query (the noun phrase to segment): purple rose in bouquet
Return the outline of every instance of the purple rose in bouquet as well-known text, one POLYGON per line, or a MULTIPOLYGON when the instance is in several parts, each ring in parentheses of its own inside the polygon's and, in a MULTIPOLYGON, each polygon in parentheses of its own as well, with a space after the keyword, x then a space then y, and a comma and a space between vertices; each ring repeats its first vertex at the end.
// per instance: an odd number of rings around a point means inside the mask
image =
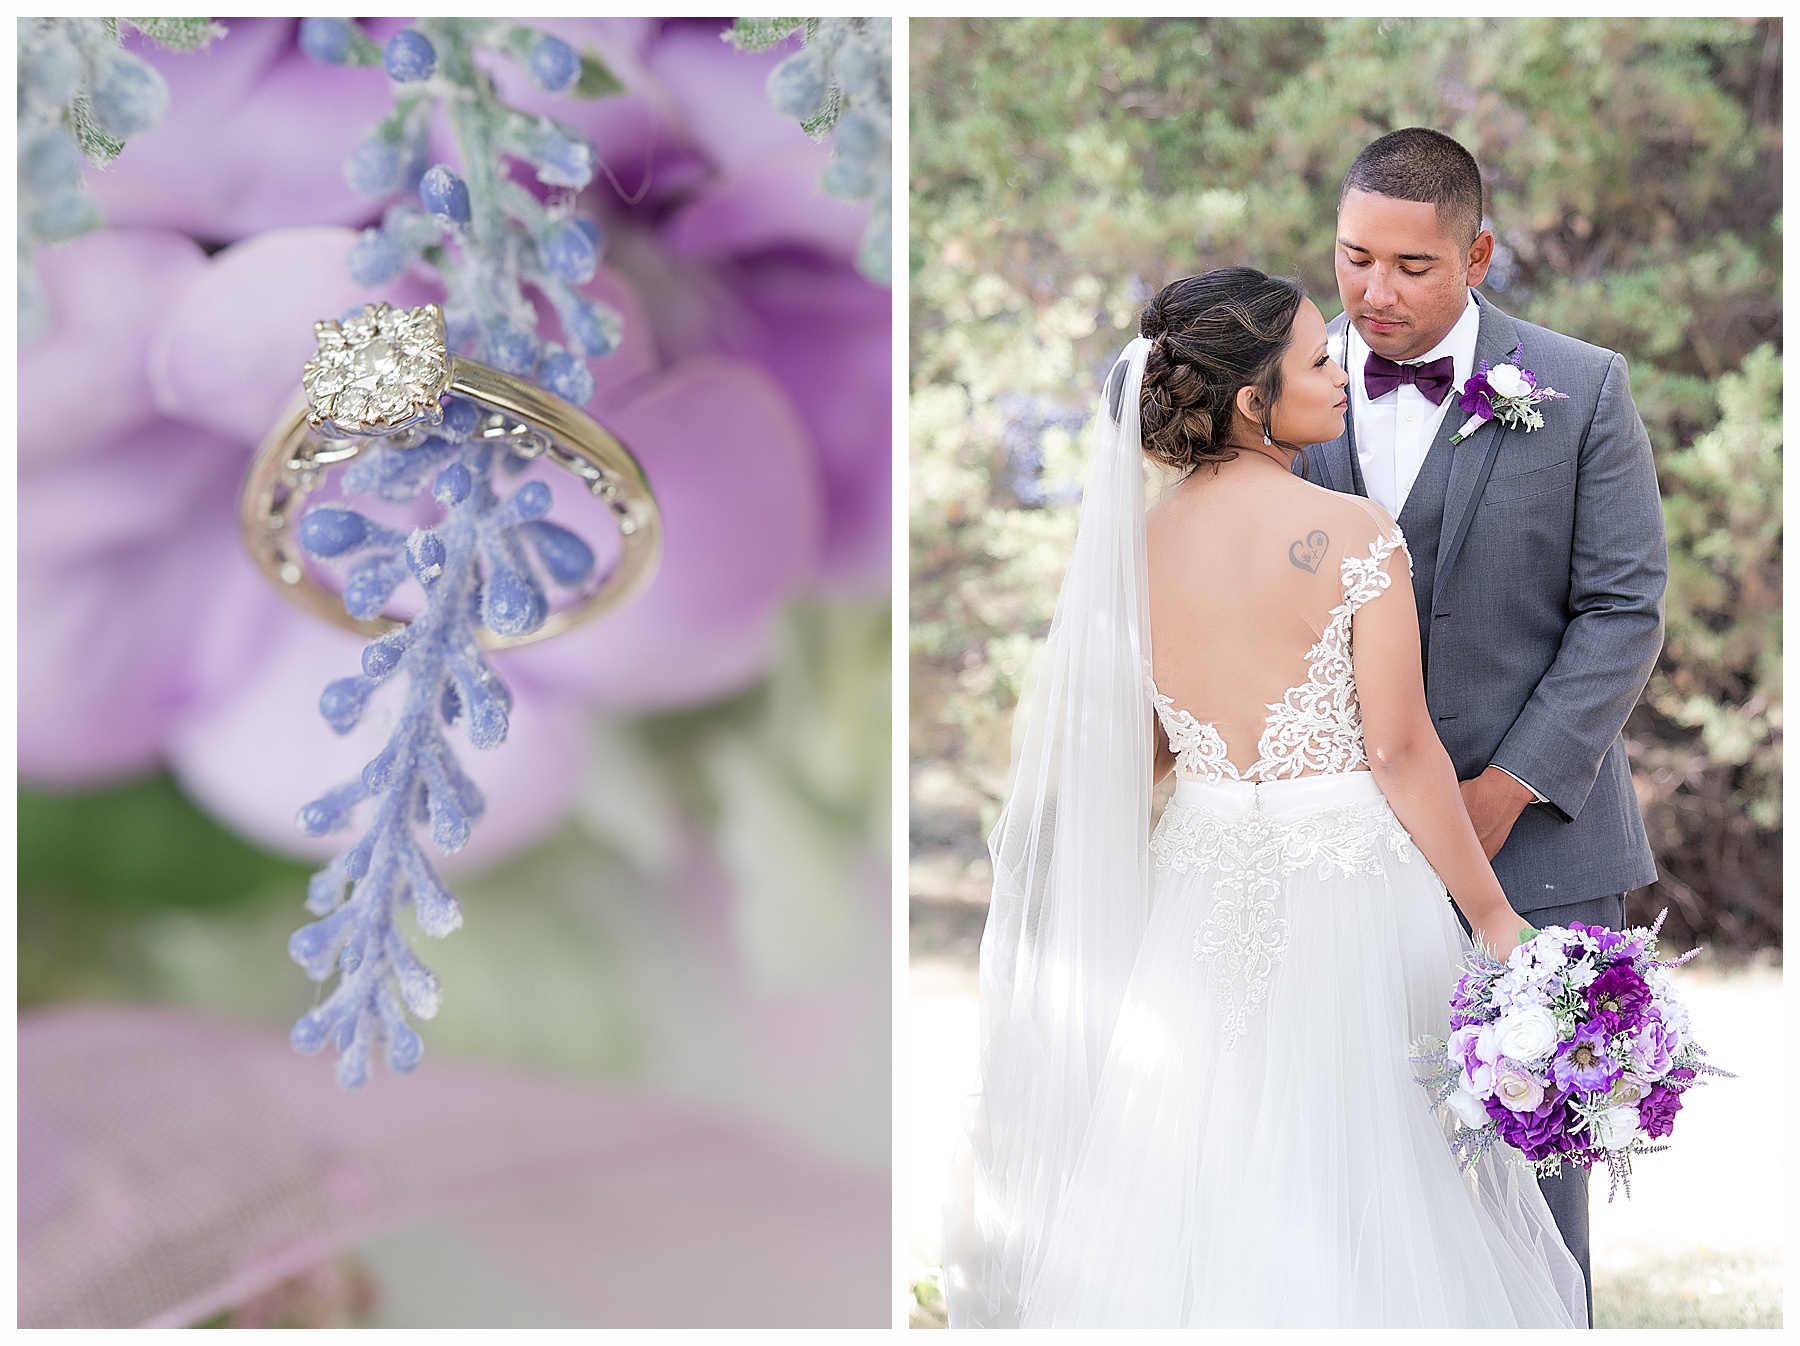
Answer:
POLYGON ((1667 1082, 1653 1087, 1639 1106, 1640 1125, 1647 1136, 1658 1138, 1668 1137, 1672 1133, 1675 1114, 1682 1106, 1681 1093, 1694 1077, 1694 1072, 1686 1069, 1671 1071, 1667 1082))
POLYGON ((1494 1083, 1494 1064, 1497 1058, 1497 1049, 1494 1042, 1494 1031, 1490 1025, 1482 1024, 1457 1029, 1450 1038, 1450 1052, 1453 1060, 1458 1061, 1462 1071, 1462 1088, 1478 1095, 1491 1091, 1494 1083))
POLYGON ((1660 1012, 1653 1007, 1646 1010, 1631 1043, 1632 1058, 1638 1074, 1648 1080, 1658 1080, 1668 1073, 1681 1046, 1681 1036, 1678 1030, 1665 1022, 1660 1012))
POLYGON ((1661 917, 1650 927, 1620 931, 1580 924, 1545 928, 1500 962, 1475 949, 1449 1003, 1450 1034, 1416 1043, 1412 1060, 1424 1067, 1418 1081, 1461 1123, 1451 1143, 1467 1167, 1498 1143, 1511 1146, 1542 1175, 1554 1174, 1565 1163, 1608 1166, 1615 1192, 1622 1182, 1629 1193, 1630 1158, 1660 1149, 1646 1142, 1671 1136, 1683 1094, 1703 1076, 1729 1074, 1706 1063, 1668 971, 1694 955, 1659 962, 1656 949, 1661 917))
POLYGON ((1496 1127, 1500 1138, 1534 1161, 1546 1160, 1574 1148, 1577 1143, 1570 1134, 1570 1121, 1567 1094, 1548 1091, 1537 1107, 1528 1111, 1514 1111, 1498 1098, 1486 1099, 1486 1108, 1496 1127))

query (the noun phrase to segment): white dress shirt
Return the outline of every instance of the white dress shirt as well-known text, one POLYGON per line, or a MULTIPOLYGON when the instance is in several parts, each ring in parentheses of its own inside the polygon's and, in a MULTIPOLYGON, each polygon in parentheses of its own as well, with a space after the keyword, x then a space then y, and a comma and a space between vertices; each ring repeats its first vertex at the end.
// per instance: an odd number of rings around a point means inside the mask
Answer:
MULTIPOLYGON (((1442 404, 1435 407, 1413 384, 1403 384, 1377 400, 1369 398, 1364 381, 1369 349, 1352 323, 1345 323, 1345 358, 1340 361, 1352 380, 1353 429, 1359 465, 1367 493, 1397 519, 1444 420, 1454 408, 1458 394, 1473 372, 1480 310, 1471 290, 1464 310, 1449 333, 1425 355, 1402 364, 1423 364, 1450 355, 1453 361, 1453 388, 1442 404)), ((1541 804, 1548 801, 1536 788, 1514 776, 1541 804)))
POLYGON ((1346 323, 1347 359, 1343 364, 1352 381, 1353 426, 1359 465, 1368 495, 1397 518, 1445 417, 1452 412, 1458 393, 1473 373, 1480 312, 1471 290, 1465 308, 1450 332, 1426 354, 1405 364, 1427 363, 1449 355, 1453 361, 1453 388, 1442 404, 1434 406, 1415 386, 1405 383, 1377 400, 1369 397, 1363 380, 1369 349, 1352 323, 1346 323))

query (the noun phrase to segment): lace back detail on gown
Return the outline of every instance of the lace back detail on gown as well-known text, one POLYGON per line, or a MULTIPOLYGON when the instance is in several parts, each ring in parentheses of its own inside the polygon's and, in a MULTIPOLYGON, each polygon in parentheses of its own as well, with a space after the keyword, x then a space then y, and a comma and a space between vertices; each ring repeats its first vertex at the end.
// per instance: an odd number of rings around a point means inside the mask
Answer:
POLYGON ((1343 600, 1331 610, 1324 631, 1308 653, 1308 680, 1287 690, 1280 702, 1270 703, 1255 762, 1241 774, 1228 759, 1226 743, 1213 724, 1200 721, 1157 689, 1152 677, 1146 680, 1160 721, 1175 754, 1177 774, 1214 783, 1223 780, 1263 781, 1356 770, 1367 765, 1352 666, 1351 629, 1355 612, 1386 589, 1392 581, 1384 565, 1404 540, 1398 526, 1372 543, 1367 557, 1346 556, 1340 564, 1343 600))
POLYGON ((1213 724, 1197 721, 1189 712, 1175 708, 1172 699, 1157 691, 1152 677, 1147 674, 1146 681, 1169 744, 1176 757, 1176 769, 1179 774, 1215 782, 1225 779, 1240 779, 1239 774, 1228 758, 1226 745, 1213 724))
MULTIPOLYGON (((1384 854, 1404 859, 1412 854, 1410 839, 1382 798, 1319 810, 1281 822, 1263 812, 1259 794, 1249 814, 1231 820, 1174 799, 1165 809, 1149 845, 1157 868, 1182 873, 1206 871, 1216 875, 1210 912, 1192 935, 1192 956, 1210 969, 1219 1010, 1222 1048, 1233 1047, 1266 997, 1289 942, 1289 924, 1278 901, 1284 879, 1301 871, 1314 871, 1319 879, 1380 874, 1384 854)), ((1173 705, 1146 674, 1148 690, 1176 758, 1178 775, 1213 785, 1228 780, 1253 783, 1352 772, 1367 765, 1351 658, 1351 623, 1356 611, 1386 589, 1392 580, 1383 565, 1404 539, 1397 528, 1373 542, 1367 557, 1345 557, 1341 566, 1343 596, 1308 655, 1308 679, 1268 707, 1256 762, 1241 774, 1229 760, 1225 741, 1214 726, 1173 705)))

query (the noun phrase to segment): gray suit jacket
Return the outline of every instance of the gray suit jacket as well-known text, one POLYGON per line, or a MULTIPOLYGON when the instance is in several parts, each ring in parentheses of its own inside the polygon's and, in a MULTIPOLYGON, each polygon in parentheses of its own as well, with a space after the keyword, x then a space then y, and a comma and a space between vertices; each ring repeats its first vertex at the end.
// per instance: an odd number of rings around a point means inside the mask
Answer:
MULTIPOLYGON (((1508 316, 1477 295, 1481 313, 1475 359, 1500 364, 1522 343, 1522 364, 1569 399, 1544 405, 1544 427, 1528 433, 1490 421, 1453 449, 1435 574, 1417 577, 1428 706, 1460 779, 1472 778, 1493 763, 1527 782, 1550 801, 1526 807, 1493 865, 1515 908, 1525 915, 1651 883, 1657 874, 1635 797, 1621 731, 1661 652, 1667 555, 1652 449, 1631 397, 1624 357, 1508 316)), ((1306 451, 1306 476, 1335 491, 1363 493, 1348 416, 1344 436, 1306 451)), ((1432 452, 1441 451, 1466 418, 1453 395, 1432 452)), ((1345 323, 1342 314, 1329 327, 1335 338, 1345 323)))

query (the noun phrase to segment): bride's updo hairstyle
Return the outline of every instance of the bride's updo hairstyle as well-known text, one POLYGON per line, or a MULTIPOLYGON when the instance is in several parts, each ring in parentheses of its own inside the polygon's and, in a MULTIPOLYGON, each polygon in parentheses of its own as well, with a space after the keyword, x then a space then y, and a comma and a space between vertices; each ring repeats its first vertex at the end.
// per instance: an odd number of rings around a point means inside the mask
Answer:
POLYGON ((1155 296, 1141 314, 1140 334, 1153 342, 1144 367, 1140 412, 1143 449, 1152 459, 1183 473, 1236 458, 1238 450, 1229 446, 1238 389, 1252 387, 1261 416, 1262 433, 1272 439, 1270 417, 1281 390, 1281 362, 1291 339, 1293 320, 1305 294, 1294 282, 1246 267, 1226 267, 1171 283, 1155 296))

